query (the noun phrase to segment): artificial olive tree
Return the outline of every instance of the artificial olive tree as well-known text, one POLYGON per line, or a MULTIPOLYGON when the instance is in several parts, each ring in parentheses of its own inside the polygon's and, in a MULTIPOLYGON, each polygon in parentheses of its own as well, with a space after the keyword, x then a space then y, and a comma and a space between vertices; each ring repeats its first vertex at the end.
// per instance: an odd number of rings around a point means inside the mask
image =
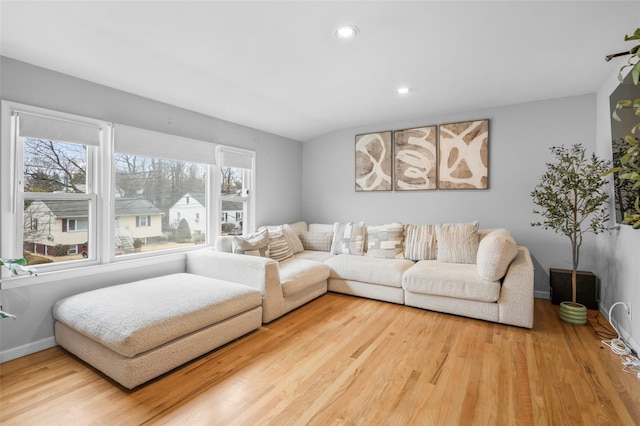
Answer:
POLYGON ((598 234, 606 230, 606 224, 609 218, 607 206, 609 195, 605 189, 607 182, 603 175, 609 166, 608 162, 599 158, 595 154, 587 155, 586 150, 580 143, 567 148, 563 146, 550 148, 556 159, 555 163, 547 163, 547 170, 541 178, 540 182, 531 193, 534 202, 538 207, 532 211, 542 216, 542 220, 531 225, 553 230, 557 233, 567 236, 571 240, 572 254, 572 303, 576 305, 576 273, 578 269, 580 251, 584 234, 590 233, 598 234))

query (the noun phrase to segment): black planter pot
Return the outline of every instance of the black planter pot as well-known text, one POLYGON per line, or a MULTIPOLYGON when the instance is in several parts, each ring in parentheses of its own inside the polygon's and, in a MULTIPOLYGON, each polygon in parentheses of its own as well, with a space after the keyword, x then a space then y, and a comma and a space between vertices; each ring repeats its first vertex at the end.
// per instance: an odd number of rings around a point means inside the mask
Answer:
MULTIPOLYGON (((584 305, 589 309, 598 310, 597 289, 597 278, 592 272, 584 271, 577 271, 577 293, 576 298, 577 303, 584 305)), ((572 296, 571 285, 571 278, 572 270, 558 269, 550 268, 550 287, 551 299, 553 304, 559 304, 565 301, 571 301, 572 296)))

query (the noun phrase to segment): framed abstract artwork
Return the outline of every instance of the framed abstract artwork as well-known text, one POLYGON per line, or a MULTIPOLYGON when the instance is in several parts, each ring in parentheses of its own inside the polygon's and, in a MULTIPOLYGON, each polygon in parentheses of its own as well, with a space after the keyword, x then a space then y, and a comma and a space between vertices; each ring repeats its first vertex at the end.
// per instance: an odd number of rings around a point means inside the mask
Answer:
POLYGON ((424 127, 400 130, 394 132, 394 165, 395 169, 394 190, 399 191, 428 190, 437 189, 437 126, 424 127))
POLYGON ((480 120, 439 125, 438 189, 488 189, 488 159, 489 137, 489 120, 480 120))
POLYGON ((362 191, 390 191, 392 188, 392 131, 385 131, 383 132, 356 135, 355 140, 355 190, 359 192, 362 191))

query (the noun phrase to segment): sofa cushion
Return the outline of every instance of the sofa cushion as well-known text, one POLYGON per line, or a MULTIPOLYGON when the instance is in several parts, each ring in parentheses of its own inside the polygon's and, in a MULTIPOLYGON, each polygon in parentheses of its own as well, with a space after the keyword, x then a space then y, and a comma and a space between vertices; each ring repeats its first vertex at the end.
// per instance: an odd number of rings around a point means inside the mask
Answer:
POLYGON ((331 277, 346 280, 356 281, 400 288, 402 285, 402 275, 415 263, 411 261, 402 259, 385 259, 373 258, 365 256, 357 256, 342 254, 330 258, 325 262, 331 269, 331 277))
POLYGON ((268 229, 264 229, 256 233, 245 236, 234 236, 232 241, 233 249, 233 253, 265 257, 269 257, 269 233, 268 229))
POLYGON ((437 257, 437 243, 435 229, 434 225, 409 225, 405 225, 405 244, 404 257, 407 259, 416 261, 423 260, 435 260, 437 257))
POLYGON ((336 256, 327 251, 305 250, 303 252, 295 254, 294 257, 302 259, 312 260, 318 262, 323 263, 331 257, 336 256))
POLYGON ((330 271, 329 267, 325 264, 309 260, 297 258, 292 258, 284 261, 279 264, 279 269, 280 281, 284 297, 288 297, 306 289, 321 281, 325 280, 329 278, 330 271))
POLYGON ((367 231, 366 237, 367 243, 367 250, 366 255, 371 257, 393 259, 403 259, 404 226, 400 223, 393 223, 384 225, 366 227, 367 231))
POLYGON ((56 303, 53 309, 54 318, 81 334, 126 357, 132 357, 208 326, 225 320, 261 305, 260 291, 244 285, 187 273, 178 273, 95 290, 71 296, 56 303))
POLYGON ((309 226, 308 231, 311 232, 317 233, 322 232, 333 232, 334 228, 334 224, 328 224, 310 223, 309 226))
POLYGON ((332 254, 341 254, 362 255, 364 251, 364 232, 365 226, 364 222, 351 222, 345 223, 335 222, 333 231, 334 233, 331 249, 332 254))
POLYGON ((326 252, 330 252, 333 238, 333 232, 309 232, 305 231, 300 233, 299 237, 305 250, 310 250, 326 252))
POLYGON ((518 252, 517 243, 511 234, 505 229, 498 229, 485 236, 479 243, 477 255, 477 265, 479 276, 486 280, 495 281, 502 279, 506 273, 509 265, 516 256, 518 252))
POLYGON ((441 262, 454 263, 464 263, 469 264, 476 263, 476 258, 478 246, 478 221, 471 223, 461 223, 439 224, 435 227, 437 242, 437 260, 441 262))
POLYGON ((495 302, 499 299, 501 286, 499 281, 484 280, 479 275, 475 264, 457 264, 441 262, 434 260, 418 262, 404 273, 402 286, 404 290, 416 293, 434 295, 485 302, 495 302))

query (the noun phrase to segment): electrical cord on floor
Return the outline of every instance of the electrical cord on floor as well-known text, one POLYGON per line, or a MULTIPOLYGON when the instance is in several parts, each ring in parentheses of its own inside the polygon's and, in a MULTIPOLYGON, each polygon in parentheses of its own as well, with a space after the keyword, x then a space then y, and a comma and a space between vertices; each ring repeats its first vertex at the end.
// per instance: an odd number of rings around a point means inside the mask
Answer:
POLYGON ((596 315, 596 322, 603 330, 595 330, 595 334, 602 339, 610 340, 618 337, 617 333, 610 327, 610 323, 603 322, 601 313, 598 311, 596 315))
POLYGON ((616 355, 620 356, 621 362, 623 366, 623 371, 635 375, 640 380, 640 361, 631 347, 622 339, 618 330, 613 323, 611 315, 614 307, 620 304, 625 306, 628 312, 629 306, 623 302, 616 302, 609 308, 609 322, 615 331, 616 337, 606 340, 602 340, 601 343, 610 348, 616 355))

